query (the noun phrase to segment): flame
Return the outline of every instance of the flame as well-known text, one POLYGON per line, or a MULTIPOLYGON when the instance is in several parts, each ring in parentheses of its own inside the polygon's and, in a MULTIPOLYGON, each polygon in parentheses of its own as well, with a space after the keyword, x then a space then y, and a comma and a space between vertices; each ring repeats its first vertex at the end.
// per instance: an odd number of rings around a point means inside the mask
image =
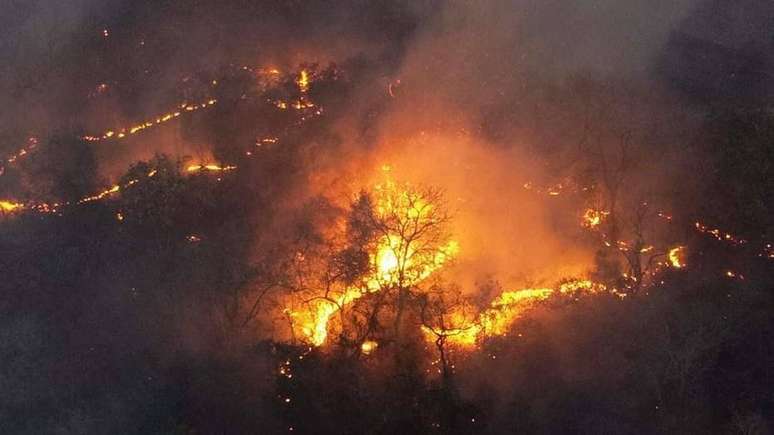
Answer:
MULTIPOLYGON (((377 292, 396 285, 411 286, 424 280, 457 255, 459 248, 458 243, 452 240, 433 252, 428 253, 418 250, 416 241, 406 241, 398 233, 388 233, 378 239, 377 245, 369 257, 371 271, 362 281, 361 285, 346 288, 337 296, 318 297, 306 305, 303 310, 289 311, 294 326, 298 325, 305 341, 314 346, 324 345, 328 335, 328 325, 331 317, 343 307, 352 303, 366 294, 377 292)), ((376 186, 377 201, 374 208, 378 218, 393 213, 417 220, 430 219, 432 205, 398 187, 397 183, 389 182, 376 186)))
POLYGON ((734 279, 744 280, 745 278, 743 274, 730 270, 726 270, 724 274, 725 274, 726 277, 734 279))
MULTIPOLYGON (((83 135, 80 139, 91 142, 96 142, 110 139, 119 140, 130 136, 152 127, 172 121, 183 113, 196 111, 213 106, 218 102, 215 98, 197 103, 184 102, 177 105, 174 110, 164 113, 132 126, 106 130, 101 134, 83 135)), ((25 204, 17 203, 11 200, 2 200, 0 211, 7 212, 29 209, 41 213, 58 213, 61 207, 76 204, 81 204, 104 199, 141 180, 133 180, 122 186, 114 185, 102 191, 72 202, 54 203, 32 201, 25 204)), ((291 106, 302 111, 302 116, 296 125, 314 117, 322 114, 322 107, 318 107, 303 95, 291 106), (314 111, 306 111, 307 108, 314 108, 314 111)), ((12 164, 21 158, 28 155, 38 147, 38 137, 31 136, 27 140, 26 145, 4 159, 0 159, 0 163, 12 164)), ((270 79, 265 86, 272 86, 278 84, 277 77, 281 72, 275 68, 263 69, 255 69, 244 65, 243 70, 254 71, 261 77, 270 79)), ((210 164, 190 165, 185 171, 192 173, 203 171, 224 172, 234 170, 236 166, 222 166, 210 164)), ((302 93, 306 93, 313 76, 306 69, 300 72, 298 83, 302 93)), ((277 137, 261 139, 260 144, 273 144, 277 142, 277 137)), ((96 88, 99 93, 107 90, 107 84, 103 83, 96 88)), ((289 104, 283 101, 276 102, 279 108, 286 109, 289 104)), ((151 178, 157 173, 154 169, 146 175, 151 178)), ((4 174, 6 168, 0 164, 0 175, 4 174)), ((212 80, 212 86, 217 85, 217 80, 212 80)), ((246 155, 252 155, 251 151, 247 151, 246 155)))
POLYGON ((718 240, 727 242, 732 245, 739 245, 746 244, 747 240, 737 237, 727 232, 722 231, 718 228, 713 229, 702 223, 698 221, 695 223, 695 227, 698 232, 711 235, 713 237, 718 240))
POLYGON ((361 352, 365 355, 369 355, 373 352, 378 348, 378 342, 371 340, 367 340, 362 343, 361 348, 361 352))
POLYGON ((1 210, 8 213, 16 211, 23 209, 23 204, 15 202, 8 200, 0 200, 0 210, 1 210))
MULTIPOLYGON (((38 145, 38 138, 34 136, 30 136, 27 140, 26 146, 19 148, 18 151, 8 156, 4 159, 8 164, 12 164, 17 162, 21 158, 26 156, 36 149, 38 145)), ((3 166, 0 166, 0 176, 6 170, 3 166)))
POLYGON ((167 113, 161 114, 151 119, 133 126, 125 127, 115 130, 108 130, 100 135, 89 135, 81 136, 83 140, 94 142, 113 138, 120 139, 124 138, 128 135, 133 135, 147 129, 167 122, 181 115, 181 111, 191 112, 210 107, 216 104, 218 100, 210 99, 198 104, 189 103, 185 102, 178 105, 179 110, 171 111, 167 113))
POLYGON ((300 311, 292 311, 289 313, 293 321, 294 325, 299 325, 305 341, 314 346, 320 346, 324 344, 328 335, 328 324, 332 315, 336 313, 340 308, 351 303, 357 299, 361 298, 364 294, 359 288, 347 288, 343 294, 333 298, 317 298, 312 302, 308 303, 308 309, 300 311))
MULTIPOLYGON (((403 243, 399 237, 387 236, 382 239, 375 253, 370 256, 371 263, 374 267, 372 274, 364 280, 364 288, 353 287, 346 289, 344 293, 334 298, 317 298, 310 306, 308 310, 290 312, 295 324, 300 325, 300 329, 304 336, 305 341, 314 346, 320 346, 325 343, 328 335, 328 325, 331 317, 343 307, 352 303, 366 294, 379 291, 384 287, 396 284, 400 277, 397 272, 401 269, 405 270, 411 266, 411 257, 415 254, 413 249, 410 245, 405 256, 396 254, 398 246, 403 243)), ((405 285, 413 285, 426 278, 456 254, 458 248, 456 242, 451 242, 438 252, 433 263, 424 267, 413 276, 407 276, 408 280, 405 285)))
POLYGON ((509 328, 518 317, 522 314, 526 307, 547 298, 552 294, 554 290, 549 288, 529 288, 514 291, 504 292, 492 301, 491 308, 485 311, 481 317, 481 332, 488 336, 497 335, 503 335, 507 333, 509 328))
MULTIPOLYGON (((182 103, 177 106, 178 110, 162 114, 152 119, 134 126, 122 128, 115 130, 106 130, 102 135, 85 135, 80 138, 91 143, 110 139, 121 139, 138 133, 144 130, 170 121, 180 116, 182 112, 192 112, 215 105, 218 100, 210 99, 198 104, 182 103)), ((61 203, 32 202, 25 206, 6 199, 1 209, 6 212, 27 208, 42 213, 53 213, 58 212, 61 206, 72 204, 69 202, 61 203)), ((102 191, 75 201, 76 205, 101 200, 118 192, 122 189, 140 181, 133 180, 123 186, 114 185, 102 191)), ((236 169, 236 166, 223 166, 212 164, 198 164, 185 167, 187 173, 195 173, 204 171, 215 172, 226 172, 236 169)), ((27 141, 27 145, 5 159, 7 163, 15 163, 19 158, 27 155, 38 146, 38 137, 30 137, 27 141)), ((293 105, 300 109, 316 107, 312 102, 303 98, 293 105)), ((260 144, 273 144, 279 142, 277 137, 261 139, 260 144)), ((278 70, 272 69, 267 72, 263 71, 260 73, 273 75, 280 74, 278 70)), ((322 114, 322 108, 317 108, 315 112, 307 115, 318 115, 322 114)), ((152 177, 156 174, 155 170, 148 172, 147 177, 152 177)), ((5 167, 0 166, 0 176, 5 172, 5 167)), ((282 102, 283 108, 287 108, 287 103, 282 102)), ((303 116, 300 121, 304 121, 309 117, 303 116)), ((248 155, 253 154, 248 151, 248 155)), ((309 77, 307 73, 307 81, 309 77)))
POLYGON ((441 330, 431 330, 424 328, 427 339, 434 340, 436 335, 445 335, 450 344, 466 347, 474 346, 481 338, 506 335, 517 320, 526 312, 538 303, 547 299, 557 292, 561 294, 571 295, 579 293, 592 294, 606 292, 623 297, 624 294, 620 293, 601 284, 585 279, 562 282, 557 288, 528 288, 504 292, 497 296, 490 304, 488 308, 481 312, 476 320, 472 321, 466 316, 456 313, 452 315, 451 320, 452 327, 441 330))
POLYGON ((307 70, 303 69, 300 72, 299 77, 296 82, 298 86, 301 93, 305 93, 308 92, 309 88, 309 75, 307 70))
POLYGON ((203 171, 220 172, 224 172, 233 170, 237 168, 236 166, 226 165, 228 166, 222 166, 215 164, 196 164, 194 165, 189 165, 186 169, 187 172, 192 173, 203 171))
POLYGON ((512 325, 526 310, 537 302, 548 298, 555 290, 548 288, 530 288, 505 292, 494 299, 488 308, 479 314, 478 318, 471 321, 468 316, 455 312, 451 317, 451 327, 431 329, 427 327, 423 327, 426 339, 433 342, 438 335, 445 336, 449 344, 464 347, 474 346, 481 338, 502 335, 506 335, 512 325))
MULTIPOLYGON (((85 197, 79 200, 78 203, 83 203, 95 201, 100 200, 110 195, 118 192, 121 190, 121 186, 117 185, 114 185, 109 188, 103 191, 91 196, 85 197)), ((127 187, 133 184, 138 180, 132 180, 125 186, 127 187)))
POLYGON ((597 210, 589 208, 584 211, 582 218, 582 225, 587 228, 595 228, 599 226, 610 213, 607 211, 597 210))
POLYGON ((668 253, 668 259, 672 267, 677 268, 682 268, 686 266, 683 259, 684 251, 684 246, 676 246, 678 247, 671 248, 668 253))

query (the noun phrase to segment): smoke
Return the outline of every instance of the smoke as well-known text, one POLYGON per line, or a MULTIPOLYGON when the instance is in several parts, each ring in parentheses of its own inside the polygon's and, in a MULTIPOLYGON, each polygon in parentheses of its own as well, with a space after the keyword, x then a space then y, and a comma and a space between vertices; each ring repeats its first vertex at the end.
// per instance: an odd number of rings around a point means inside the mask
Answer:
MULTIPOLYGON (((697 115, 685 110, 653 71, 670 35, 696 10, 697 1, 662 1, 645 5, 635 2, 598 1, 594 2, 499 0, 484 3, 427 1, 380 4, 344 0, 333 7, 324 2, 303 3, 265 2, 247 7, 242 3, 202 4, 190 10, 185 5, 147 2, 73 3, 64 8, 44 2, 15 6, 19 11, 10 21, 20 30, 18 38, 4 37, 4 52, 16 53, 13 63, 18 69, 43 67, 37 91, 20 96, 36 102, 1 121, 53 131, 79 117, 75 124, 89 132, 135 123, 168 110, 225 69, 269 64, 291 72, 300 62, 355 64, 346 109, 328 112, 340 145, 323 150, 321 138, 305 138, 310 155, 300 163, 305 173, 289 191, 301 196, 340 195, 366 187, 383 175, 378 168, 390 164, 393 178, 443 188, 456 221, 452 230, 462 248, 455 277, 469 288, 492 278, 509 287, 541 284, 590 271, 595 248, 578 232, 578 211, 589 196, 564 194, 558 199, 524 189, 525 183, 550 185, 587 172, 591 158, 578 145, 592 135, 595 153, 615 155, 624 134, 633 137, 627 188, 632 201, 669 196, 686 196, 698 187, 682 184, 679 193, 672 187, 697 156, 686 148, 685 130, 698 132, 697 115), (42 83, 64 95, 41 98, 42 83), (95 85, 106 84, 105 95, 92 97, 95 85), (72 87, 44 79, 61 76, 59 80, 75 80, 72 87), (59 12, 65 18, 55 26, 51 21, 59 12)), ((130 163, 163 152, 206 160, 219 156, 214 146, 244 137, 228 130, 251 128, 263 122, 236 114, 226 126, 202 125, 178 122, 114 145, 94 144, 101 174, 113 179, 130 163)), ((18 87, 21 74, 4 72, 4 87, 18 87)))
MULTIPOLYGON (((690 153, 682 153, 672 132, 696 123, 691 113, 682 113, 653 72, 670 34, 696 10, 698 0, 664 1, 653 3, 602 1, 590 2, 499 0, 482 3, 436 1, 380 3, 341 1, 334 7, 324 2, 288 3, 284 2, 201 4, 192 9, 176 3, 71 1, 66 7, 57 2, 14 3, 9 28, 19 29, 18 36, 0 38, 16 69, 3 71, 4 87, 18 88, 24 68, 43 69, 34 91, 25 91, 19 100, 35 102, 0 120, 26 131, 57 130, 66 118, 90 133, 133 123, 166 111, 190 93, 181 91, 218 76, 224 67, 274 65, 289 71, 302 62, 331 62, 368 65, 352 84, 350 108, 332 115, 343 146, 308 159, 308 176, 296 189, 310 195, 341 187, 335 178, 344 179, 354 191, 371 181, 382 164, 392 165, 394 177, 443 188, 457 219, 454 231, 463 246, 460 268, 477 271, 463 280, 470 284, 492 277, 514 286, 557 279, 589 270, 593 250, 577 233, 574 211, 585 198, 545 198, 521 187, 526 183, 554 183, 584 170, 574 149, 591 128, 599 135, 602 152, 614 150, 623 131, 635 131, 637 168, 629 178, 642 191, 637 197, 668 190, 674 176, 683 172, 690 153), (96 85, 107 84, 105 95, 88 97, 96 85), (60 75, 75 86, 46 80, 60 75), (42 97, 43 88, 66 94, 42 97), (666 153, 670 161, 655 161, 666 153), (659 153, 647 151, 658 145, 659 153)), ((178 123, 114 145, 94 144, 101 174, 113 179, 130 163, 162 151, 205 161, 218 155, 212 150, 223 129, 202 135, 189 133, 193 123, 178 123)), ((240 125, 260 122, 239 118, 240 125)))
MULTIPOLYGON (((350 112, 339 122, 339 133, 349 142, 340 153, 346 157, 346 165, 333 158, 331 172, 344 178, 353 176, 356 185, 379 182, 381 165, 391 165, 393 178, 444 188, 456 221, 454 232, 462 247, 457 269, 467 271, 457 278, 469 286, 493 277, 507 286, 533 285, 587 272, 592 266, 593 248, 578 235, 578 211, 585 197, 565 195, 561 199, 542 196, 521 187, 526 183, 555 183, 585 169, 577 145, 593 131, 599 153, 617 153, 621 136, 633 134, 632 157, 638 162, 627 179, 633 202, 668 191, 674 195, 673 179, 685 170, 691 157, 677 138, 687 125, 697 126, 696 115, 675 107, 677 102, 656 79, 652 70, 671 32, 695 6, 695 1, 666 2, 644 5, 633 2, 494 1, 482 3, 448 2, 415 34, 398 69, 383 80, 361 85, 350 112), (343 167, 355 174, 341 176, 343 167)), ((314 178, 312 189, 334 185, 326 176, 314 178)))

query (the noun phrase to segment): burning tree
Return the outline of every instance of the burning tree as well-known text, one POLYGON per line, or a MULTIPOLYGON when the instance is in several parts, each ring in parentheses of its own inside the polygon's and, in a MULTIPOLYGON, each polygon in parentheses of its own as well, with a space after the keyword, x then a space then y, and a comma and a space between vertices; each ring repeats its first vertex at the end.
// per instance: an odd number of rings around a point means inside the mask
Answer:
POLYGON ((339 234, 333 234, 325 243, 327 253, 321 263, 303 254, 298 258, 298 266, 307 268, 306 272, 298 271, 293 299, 301 302, 286 311, 290 319, 293 330, 301 330, 303 341, 318 346, 326 342, 330 328, 329 324, 336 314, 339 329, 338 344, 350 349, 361 350, 365 342, 374 339, 399 342, 403 335, 403 324, 409 321, 406 315, 422 290, 421 283, 455 255, 457 248, 456 242, 450 239, 447 228, 451 216, 444 205, 441 191, 429 188, 417 188, 388 181, 371 191, 360 192, 347 211, 341 226, 344 230, 339 234), (309 263, 316 263, 315 272, 308 269, 309 263), (309 286, 310 272, 315 284, 309 286))

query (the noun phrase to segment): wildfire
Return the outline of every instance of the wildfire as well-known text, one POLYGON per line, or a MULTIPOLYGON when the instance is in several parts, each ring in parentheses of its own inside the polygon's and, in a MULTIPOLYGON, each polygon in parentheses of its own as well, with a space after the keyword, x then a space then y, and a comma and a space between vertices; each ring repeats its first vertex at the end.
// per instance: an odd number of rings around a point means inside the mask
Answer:
MULTIPOLYGON (((406 239, 396 232, 389 232, 379 238, 374 251, 369 254, 370 271, 362 280, 359 286, 353 286, 345 289, 338 295, 313 298, 302 310, 289 311, 294 326, 299 326, 305 340, 316 347, 324 344, 328 335, 328 325, 332 315, 366 294, 397 286, 408 287, 421 282, 457 255, 459 247, 456 241, 450 241, 438 249, 428 252, 415 241, 406 239)), ((418 222, 432 219, 432 205, 406 189, 402 189, 395 183, 389 181, 376 187, 377 200, 375 210, 378 219, 386 219, 390 216, 400 216, 418 222)))
POLYGON ((731 270, 727 270, 726 272, 725 270, 725 276, 729 278, 743 280, 745 279, 743 274, 738 273, 731 270))
POLYGON ((194 104, 185 102, 178 105, 176 110, 165 113, 139 124, 130 127, 126 127, 114 130, 108 130, 100 135, 87 135, 82 137, 83 140, 94 142, 110 139, 122 139, 129 135, 133 135, 147 129, 170 121, 180 116, 184 112, 192 112, 212 106, 216 104, 218 100, 210 99, 198 104, 194 104))
POLYGON ((314 346, 320 346, 325 343, 328 335, 328 323, 332 315, 344 306, 349 304, 363 296, 363 294, 359 289, 353 288, 349 288, 341 295, 333 299, 329 298, 319 298, 307 304, 309 309, 301 311, 295 311, 289 312, 295 326, 299 325, 305 341, 314 346))
POLYGON ((551 185, 545 185, 541 186, 529 181, 524 183, 522 186, 525 190, 529 190, 542 195, 546 195, 554 197, 567 193, 574 194, 589 191, 592 187, 579 185, 569 178, 565 178, 563 181, 555 183, 551 185))
POLYGON ((701 233, 708 234, 720 241, 724 241, 729 243, 733 245, 739 245, 747 243, 747 240, 739 238, 727 232, 724 232, 717 228, 711 228, 701 222, 697 221, 695 225, 696 230, 701 233))
MULTIPOLYGON (((24 157, 28 155, 37 148, 38 144, 38 138, 33 136, 28 138, 25 146, 20 148, 14 153, 8 156, 4 159, 7 164, 12 164, 16 163, 19 159, 24 157)), ((0 175, 5 174, 5 167, 0 164, 0 175)))
POLYGON ((363 342, 361 346, 361 352, 365 355, 369 355, 376 350, 378 346, 378 342, 371 340, 366 340, 368 341, 363 342))
POLYGON ((683 259, 684 253, 684 246, 678 246, 673 248, 668 251, 668 259, 672 267, 677 268, 681 268, 685 267, 685 263, 683 259))
MULTIPOLYGON (((117 185, 114 185, 109 188, 105 190, 94 195, 83 198, 77 202, 79 203, 83 203, 95 201, 100 200, 110 195, 118 192, 121 190, 121 186, 117 185)), ((126 187, 135 183, 131 182, 127 183, 126 187)), ((137 180, 131 180, 135 182, 137 180)))
MULTIPOLYGON (((452 241, 429 253, 393 229, 400 226, 386 226, 389 230, 379 237, 375 246, 369 256, 370 271, 361 283, 342 290, 334 294, 329 293, 310 299, 300 309, 288 310, 294 330, 301 332, 303 341, 318 347, 325 343, 329 333, 329 322, 335 314, 365 295, 397 287, 407 287, 420 283, 457 255, 459 248, 456 242, 452 241)), ((442 337, 446 343, 462 346, 474 346, 483 338, 507 334, 517 320, 532 307, 554 295, 576 297, 581 294, 592 294, 605 293, 623 298, 627 294, 588 279, 576 279, 562 282, 553 287, 527 288, 504 292, 493 299, 487 307, 475 314, 477 310, 465 309, 453 310, 443 315, 439 321, 441 325, 426 324, 422 328, 428 340, 434 341, 442 337)), ((375 185, 373 209, 376 220, 390 219, 395 214, 409 220, 431 219, 434 205, 388 179, 385 183, 375 185)), ((584 220, 589 227, 599 226, 608 212, 589 209, 584 214, 584 220)), ((391 171, 389 165, 384 165, 381 172, 388 177, 391 171)), ((656 249, 650 245, 639 248, 641 252, 649 252, 656 249)), ((626 243, 620 242, 618 248, 624 250, 630 249, 626 243)), ((372 350, 369 344, 360 350, 366 354, 372 350)), ((672 255, 678 255, 682 246, 672 255)))
POLYGON ((222 166, 215 164, 197 164, 195 165, 190 165, 186 168, 186 172, 193 173, 204 171, 217 172, 225 172, 233 170, 237 168, 236 166, 226 165, 228 166, 222 166))
POLYGON ((606 211, 589 208, 584 211, 582 218, 582 225, 587 228, 595 228, 599 226, 610 213, 606 211))
POLYGON ((305 93, 308 92, 310 83, 308 70, 302 69, 296 82, 298 86, 301 93, 305 93))
POLYGON ((480 320, 481 328, 481 332, 486 335, 503 335, 507 333, 508 329, 519 316, 527 306, 533 304, 537 301, 544 300, 553 293, 553 289, 547 288, 539 288, 535 289, 523 289, 514 291, 504 292, 492 301, 490 308, 483 313, 480 320))
POLYGON ((20 210, 24 207, 23 204, 15 202, 8 200, 0 200, 0 209, 4 212, 8 213, 20 210))
POLYGON ((579 293, 590 294, 605 292, 623 297, 622 293, 590 280, 572 280, 561 283, 557 288, 529 288, 504 292, 495 298, 486 309, 479 314, 477 319, 471 320, 467 315, 455 313, 451 318, 451 327, 440 329, 423 328, 429 340, 434 340, 436 335, 445 335, 447 340, 451 344, 466 347, 474 346, 481 338, 506 335, 517 320, 527 311, 557 292, 566 295, 574 295, 579 293))
MULTIPOLYGON (((396 237, 385 237, 378 247, 375 253, 369 257, 374 270, 363 282, 363 287, 355 287, 347 288, 339 297, 316 298, 306 310, 290 312, 295 324, 300 325, 300 329, 304 336, 305 341, 315 346, 320 346, 324 344, 328 335, 328 325, 332 316, 341 309, 368 293, 376 292, 391 285, 395 285, 399 277, 396 272, 402 267, 408 267, 411 263, 411 258, 414 253, 412 248, 407 249, 405 256, 397 254, 400 243, 396 237)), ((456 253, 456 244, 451 244, 442 252, 438 252, 436 262, 432 265, 422 269, 420 273, 410 278, 410 283, 415 283, 424 279, 456 253)))
MULTIPOLYGON (((152 127, 169 122, 179 117, 184 113, 197 111, 217 104, 217 100, 209 99, 198 104, 194 103, 180 103, 174 110, 133 126, 106 131, 99 135, 87 135, 80 138, 86 141, 95 142, 111 139, 118 140, 138 133, 152 127)), ((101 191, 72 202, 37 202, 33 201, 25 203, 18 202, 8 199, 3 199, 0 207, 0 211, 7 213, 28 210, 43 213, 56 213, 60 211, 61 207, 76 204, 82 204, 105 199, 142 180, 132 180, 124 185, 113 185, 101 191)), ((314 116, 322 114, 322 108, 317 106, 302 95, 299 100, 289 106, 303 111, 303 116, 294 124, 297 126, 314 116), (306 112, 306 108, 314 108, 314 112, 306 112)), ((12 164, 21 158, 28 155, 38 147, 38 137, 30 137, 24 147, 3 159, 0 163, 12 164)), ((223 166, 215 164, 194 164, 183 169, 188 173, 193 174, 203 172, 226 172, 234 170, 236 166, 223 166)), ((271 79, 267 86, 273 85, 281 73, 276 69, 254 69, 247 67, 242 68, 246 70, 254 71, 261 77, 271 79)), ((298 83, 302 92, 306 92, 313 76, 306 70, 302 70, 299 76, 298 83)), ((280 140, 276 136, 261 139, 255 142, 257 146, 275 144, 280 140)), ((285 102, 277 102, 283 108, 287 108, 289 104, 285 102)), ((5 172, 5 168, 0 164, 0 176, 5 172)), ((154 169, 147 176, 152 177, 157 173, 154 169)), ((97 88, 105 90, 107 85, 101 86, 97 88)), ((251 151, 246 151, 247 156, 253 155, 251 151)), ((213 86, 217 84, 217 80, 212 82, 213 86)))
MULTIPOLYGON (((57 202, 51 203, 45 203, 47 202, 22 204, 9 200, 0 200, 0 209, 4 212, 10 212, 24 210, 33 210, 40 213, 55 213, 59 211, 60 207, 74 204, 70 202, 59 203, 57 202)), ((83 204, 102 200, 111 196, 142 181, 141 179, 132 179, 121 185, 115 184, 103 190, 92 195, 86 196, 74 202, 76 204, 83 204)), ((189 167, 188 172, 195 172, 199 170, 218 171, 227 171, 237 168, 233 166, 222 167, 215 165, 194 165, 198 168, 193 170, 189 167)), ((158 172, 155 168, 146 174, 146 178, 153 178, 158 172)), ((124 221, 124 216, 119 212, 116 216, 117 221, 124 221)))

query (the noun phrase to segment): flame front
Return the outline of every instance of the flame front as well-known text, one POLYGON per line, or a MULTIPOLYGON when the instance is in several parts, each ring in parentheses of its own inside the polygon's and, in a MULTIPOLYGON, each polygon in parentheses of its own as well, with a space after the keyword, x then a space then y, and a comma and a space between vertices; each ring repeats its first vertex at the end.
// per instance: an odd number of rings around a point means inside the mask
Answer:
POLYGON ((511 329, 515 322, 538 303, 547 299, 557 293, 565 295, 571 295, 579 293, 590 294, 606 292, 623 296, 614 290, 607 289, 604 285, 586 279, 582 280, 573 280, 562 283, 556 288, 529 288, 503 292, 494 299, 487 308, 480 313, 476 319, 472 320, 463 314, 454 313, 451 318, 451 327, 440 330, 431 330, 424 328, 428 340, 434 340, 436 335, 444 335, 450 344, 465 347, 475 346, 482 338, 506 335, 511 329))

